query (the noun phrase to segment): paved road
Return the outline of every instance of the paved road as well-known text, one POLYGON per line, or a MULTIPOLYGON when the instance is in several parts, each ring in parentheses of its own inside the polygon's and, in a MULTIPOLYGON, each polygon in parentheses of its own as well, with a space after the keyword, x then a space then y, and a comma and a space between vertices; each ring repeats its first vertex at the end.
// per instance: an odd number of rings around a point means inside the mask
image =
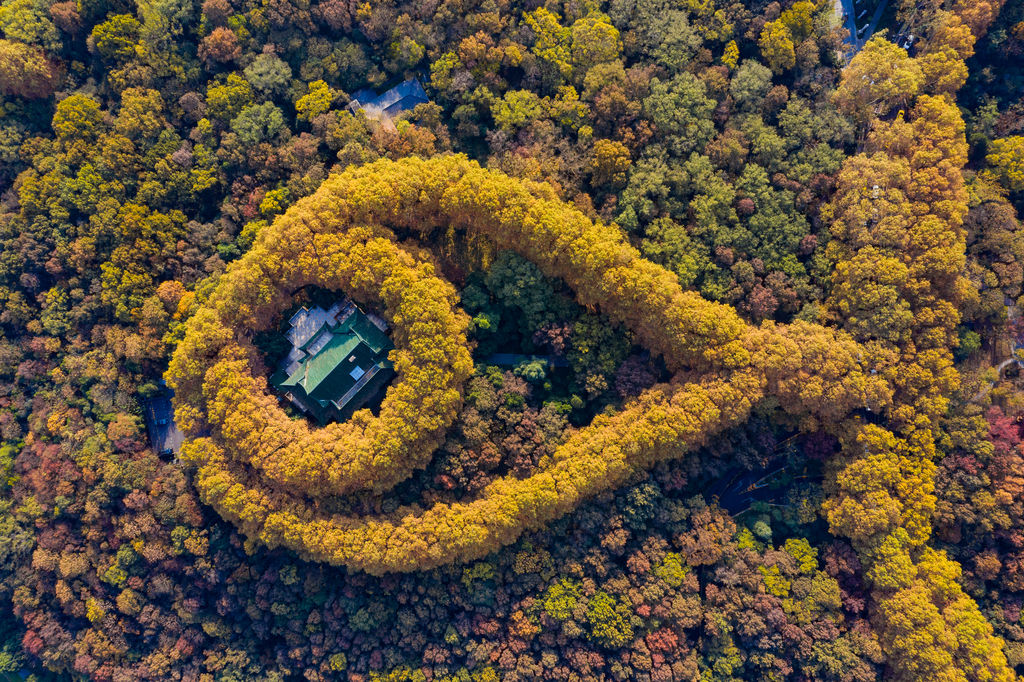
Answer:
POLYGON ((874 32, 881 17, 888 3, 888 0, 882 0, 873 15, 870 23, 862 38, 861 47, 868 40, 874 32))
POLYGON ((840 19, 844 13, 847 17, 845 25, 850 34, 845 41, 855 53, 858 48, 856 37, 857 30, 855 16, 856 16, 854 0, 839 0, 837 11, 840 19))
POLYGON ((844 25, 850 34, 844 42, 852 49, 847 56, 850 58, 858 52, 870 38, 876 29, 878 22, 888 4, 888 0, 882 0, 876 9, 867 28, 862 35, 858 37, 857 15, 863 10, 861 6, 854 3, 854 0, 839 0, 835 10, 839 16, 846 13, 847 19, 844 25))
MULTIPOLYGON (((1010 358, 1005 360, 996 367, 997 371, 997 376, 1001 378, 1002 371, 1007 367, 1015 363, 1020 367, 1024 368, 1021 362, 1015 358, 1010 358)), ((972 398, 970 402, 976 403, 982 399, 993 387, 995 382, 989 382, 972 398)))
MULTIPOLYGON (((1023 347, 1014 339, 1011 344, 1011 357, 1003 361, 996 367, 997 371, 997 377, 1001 377, 1003 370, 1012 364, 1016 363, 1020 369, 1024 369, 1024 362, 1017 359, 1016 353, 1023 347)), ((982 399, 994 386, 994 382, 990 382, 981 389, 970 401, 976 403, 982 399)), ((1008 320, 1013 321, 1019 314, 1016 305, 1010 304, 1006 306, 1008 320)))
POLYGON ((563 356, 545 355, 505 354, 492 354, 484 359, 484 362, 491 365, 516 365, 519 361, 537 359, 544 361, 555 367, 569 367, 568 361, 563 356))

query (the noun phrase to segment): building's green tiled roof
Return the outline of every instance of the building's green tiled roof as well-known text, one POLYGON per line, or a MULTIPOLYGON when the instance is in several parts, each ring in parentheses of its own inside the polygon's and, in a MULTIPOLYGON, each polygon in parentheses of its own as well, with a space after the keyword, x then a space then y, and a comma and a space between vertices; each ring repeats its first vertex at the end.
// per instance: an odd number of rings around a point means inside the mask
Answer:
POLYGON ((306 363, 308 371, 304 384, 306 392, 319 400, 328 401, 338 399, 356 384, 359 375, 368 371, 376 363, 373 351, 355 335, 338 335, 333 338, 322 351, 306 363), (357 367, 362 371, 353 375, 357 367))
POLYGON ((364 315, 360 314, 358 315, 352 315, 349 319, 354 318, 351 328, 353 332, 359 336, 373 351, 376 355, 382 353, 386 356, 388 351, 394 347, 389 338, 364 315))
POLYGON ((355 334, 372 349, 374 353, 379 353, 386 348, 390 350, 393 346, 389 338, 364 315, 361 311, 357 311, 335 326, 331 327, 332 333, 340 333, 351 332, 355 334))
POLYGON ((388 352, 394 347, 389 338, 383 333, 358 309, 341 323, 332 326, 324 325, 302 348, 307 349, 317 337, 328 332, 333 336, 315 355, 305 358, 290 376, 279 370, 271 379, 271 383, 279 390, 291 393, 323 423, 331 416, 332 402, 346 398, 345 404, 335 404, 342 409, 348 403, 363 403, 369 396, 369 390, 375 393, 393 374, 393 365, 387 358, 388 352), (349 394, 361 377, 379 364, 382 371, 353 394, 349 394))

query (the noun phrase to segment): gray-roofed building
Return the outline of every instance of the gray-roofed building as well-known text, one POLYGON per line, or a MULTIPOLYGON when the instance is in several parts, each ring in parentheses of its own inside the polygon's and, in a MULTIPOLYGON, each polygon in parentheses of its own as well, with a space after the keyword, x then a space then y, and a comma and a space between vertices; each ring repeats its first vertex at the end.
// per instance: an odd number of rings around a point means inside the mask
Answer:
POLYGON ((377 95, 375 91, 371 89, 360 89, 352 95, 352 101, 356 103, 357 99, 360 102, 370 102, 377 98, 377 95))
POLYGON ((180 452, 181 447, 184 441, 184 435, 177 427, 174 421, 174 410, 171 400, 175 392, 162 380, 160 380, 161 392, 152 398, 143 402, 144 417, 153 451, 162 457, 169 457, 180 452))
POLYGON ((429 98, 418 79, 414 78, 405 81, 384 93, 378 96, 371 90, 361 90, 354 94, 348 108, 353 113, 361 109, 371 118, 393 118, 403 111, 412 110, 416 105, 429 102, 429 98))

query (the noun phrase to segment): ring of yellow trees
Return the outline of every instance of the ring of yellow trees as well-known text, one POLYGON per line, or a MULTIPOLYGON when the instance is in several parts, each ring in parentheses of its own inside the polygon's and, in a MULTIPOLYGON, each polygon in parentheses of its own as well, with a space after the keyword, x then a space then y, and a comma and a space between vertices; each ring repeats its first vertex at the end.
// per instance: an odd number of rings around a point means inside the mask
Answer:
POLYGON ((746 419, 752 407, 768 397, 806 430, 837 421, 861 406, 883 411, 892 401, 888 384, 861 367, 864 352, 847 334, 809 324, 747 326, 732 309, 682 290, 675 275, 640 257, 615 226, 596 224, 543 185, 513 179, 456 155, 426 160, 383 161, 336 175, 260 233, 252 249, 229 269, 203 307, 189 321, 167 376, 177 391, 177 420, 190 435, 181 456, 197 466, 195 482, 204 500, 251 538, 272 547, 284 545, 309 558, 375 573, 418 570, 481 557, 575 508, 583 499, 622 484, 633 471, 693 450, 719 431, 746 419), (465 231, 532 260, 545 274, 566 280, 581 303, 627 325, 647 348, 662 355, 675 375, 669 383, 655 386, 614 416, 602 415, 572 437, 528 479, 499 479, 471 502, 399 509, 386 515, 359 516, 331 513, 315 499, 362 488, 381 493, 423 466, 461 405, 461 385, 472 369, 465 338, 467 318, 455 308, 455 288, 437 277, 427 257, 414 246, 396 244, 388 229, 426 232, 439 227, 465 231), (316 430, 287 419, 266 389, 266 380, 249 371, 257 361, 247 334, 263 327, 289 304, 290 291, 309 283, 346 291, 357 300, 383 303, 394 330, 397 383, 390 388, 377 420, 363 410, 346 423, 316 430))
POLYGON ((254 251, 260 255, 235 268, 191 323, 183 351, 176 355, 172 369, 181 393, 180 417, 186 426, 201 417, 228 453, 259 471, 268 483, 313 497, 343 494, 358 489, 386 490, 409 475, 415 467, 425 465, 461 406, 461 386, 473 369, 466 341, 467 316, 456 308, 457 293, 451 285, 434 275, 433 266, 398 246, 380 229, 361 228, 312 234, 294 212, 277 223, 273 242, 262 241, 254 251), (266 380, 250 373, 254 350, 246 340, 246 332, 264 327, 290 302, 287 293, 310 283, 348 292, 359 301, 384 303, 395 327, 393 336, 397 349, 390 357, 400 378, 388 392, 377 419, 364 409, 348 422, 311 430, 305 420, 290 420, 266 389, 266 380))

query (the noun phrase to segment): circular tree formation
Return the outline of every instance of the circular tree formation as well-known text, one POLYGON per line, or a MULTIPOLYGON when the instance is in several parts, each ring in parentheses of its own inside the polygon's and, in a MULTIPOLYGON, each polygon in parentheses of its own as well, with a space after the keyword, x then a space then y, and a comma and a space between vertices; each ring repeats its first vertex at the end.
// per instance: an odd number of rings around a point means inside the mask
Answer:
POLYGON ((167 376, 177 391, 177 419, 189 435, 181 456, 197 466, 195 482, 203 499, 250 537, 271 547, 285 545, 307 558, 375 573, 418 570, 479 558, 575 508, 582 500, 623 483, 634 470, 690 452, 716 433, 746 419, 754 405, 769 397, 807 431, 837 422, 857 408, 884 410, 892 400, 888 384, 861 366, 864 353, 847 334, 809 324, 748 326, 731 308, 682 290, 675 275, 639 256, 616 227, 598 224, 556 197, 548 186, 509 178, 457 155, 425 160, 382 161, 336 175, 261 232, 252 249, 229 269, 201 309, 190 319, 167 376), (425 233, 442 226, 481 236, 534 262, 546 276, 563 278, 582 303, 629 327, 645 347, 663 356, 674 378, 653 387, 615 415, 602 415, 568 439, 545 464, 525 479, 500 478, 470 502, 399 508, 391 513, 361 516, 330 513, 317 499, 362 489, 383 493, 426 463, 461 406, 461 386, 473 369, 466 341, 467 317, 457 309, 455 289, 437 275, 428 255, 414 245, 397 243, 391 230, 425 233), (266 389, 266 380, 251 373, 257 357, 248 337, 289 305, 290 292, 309 283, 345 291, 358 301, 382 304, 394 330, 396 382, 388 391, 378 418, 360 410, 348 422, 317 429, 289 420, 266 389))
POLYGON ((180 395, 178 415, 187 430, 202 422, 229 456, 257 470, 267 485, 311 497, 339 495, 360 489, 385 490, 407 477, 416 466, 424 466, 456 415, 462 399, 461 386, 474 369, 465 337, 469 318, 456 308, 456 289, 435 275, 433 266, 422 257, 396 245, 381 228, 355 228, 345 231, 311 233, 302 222, 280 221, 298 229, 278 231, 269 245, 264 241, 254 252, 261 255, 234 269, 190 322, 189 332, 172 363, 171 372, 180 395), (266 378, 251 374, 255 350, 247 338, 250 331, 263 329, 291 302, 287 293, 308 284, 347 291, 358 301, 384 304, 392 323, 397 350, 390 356, 400 379, 389 390, 376 419, 363 409, 349 421, 311 430, 305 420, 290 420, 266 389, 266 378))

